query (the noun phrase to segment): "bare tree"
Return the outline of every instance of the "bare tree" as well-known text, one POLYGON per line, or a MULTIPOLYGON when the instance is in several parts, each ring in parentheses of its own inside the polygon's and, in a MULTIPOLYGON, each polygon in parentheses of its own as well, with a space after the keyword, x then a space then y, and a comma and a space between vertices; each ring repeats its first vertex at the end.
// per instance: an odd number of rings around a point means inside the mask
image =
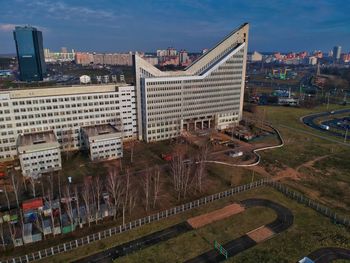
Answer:
POLYGON ((47 189, 46 199, 48 203, 50 210, 51 210, 50 215, 51 223, 53 231, 53 235, 55 236, 56 234, 55 230, 54 232, 55 222, 53 212, 53 205, 52 201, 53 197, 52 189, 48 188, 50 189, 47 189))
POLYGON ((113 214, 114 220, 115 220, 117 216, 117 212, 121 202, 121 199, 123 191, 122 183, 120 177, 118 174, 116 169, 109 171, 109 175, 108 173, 106 184, 107 182, 107 186, 106 188, 112 199, 113 205, 113 210, 112 208, 113 214))
POLYGON ((135 140, 132 140, 130 143, 130 163, 133 163, 134 150, 135 144, 135 140))
POLYGON ((96 223, 97 225, 98 217, 98 216, 100 212, 100 202, 102 194, 103 186, 102 181, 99 175, 97 175, 94 177, 93 184, 94 185, 93 188, 94 190, 97 207, 96 212, 96 223))
POLYGON ((147 211, 149 210, 149 206, 151 193, 151 189, 152 189, 151 185, 152 177, 151 171, 149 168, 144 175, 143 174, 142 180, 144 196, 145 204, 145 210, 147 211))
POLYGON ((70 186, 68 182, 64 187, 63 194, 65 201, 65 209, 71 225, 71 229, 73 229, 74 219, 72 203, 72 199, 71 195, 70 186))
POLYGON ((58 185, 59 202, 58 204, 59 212, 60 223, 62 226, 62 216, 61 201, 62 196, 61 187, 61 177, 59 173, 57 173, 58 185))
POLYGON ((19 192, 21 183, 20 181, 14 172, 14 171, 11 170, 10 173, 11 180, 14 194, 15 196, 17 207, 20 208, 19 201, 19 192))
POLYGON ((157 201, 159 197, 160 187, 160 170, 158 166, 157 165, 154 169, 153 186, 153 208, 155 208, 156 204, 157 201))
POLYGON ((202 192, 203 181, 205 180, 205 163, 207 159, 208 151, 208 150, 207 146, 205 146, 201 148, 198 155, 196 159, 196 166, 195 179, 197 187, 197 189, 200 191, 198 192, 202 192))
POLYGON ((33 198, 37 197, 36 196, 36 182, 34 178, 33 177, 29 177, 28 180, 30 184, 32 192, 33 198))
POLYGON ((171 163, 170 163, 174 189, 176 191, 178 195, 178 200, 182 198, 186 198, 186 195, 189 187, 190 179, 190 165, 184 162, 183 154, 179 151, 176 151, 173 155, 173 157, 171 163))
POLYGON ((7 185, 4 185, 4 192, 7 203, 8 210, 10 210, 11 209, 9 197, 7 190, 7 185))
POLYGON ((15 245, 16 235, 16 229, 15 224, 10 223, 10 220, 8 223, 8 227, 10 234, 11 239, 14 245, 15 245))
POLYGON ((4 220, 0 220, 0 238, 1 236, 3 250, 4 250, 6 249, 4 237, 3 221, 4 220))
POLYGON ((88 223, 89 227, 90 226, 91 206, 91 195, 90 191, 91 187, 91 181, 89 177, 85 177, 84 179, 84 183, 82 189, 82 198, 84 203, 86 216, 88 223))
POLYGON ((130 188, 130 174, 128 169, 127 169, 125 177, 124 176, 125 181, 123 187, 122 205, 122 218, 123 226, 125 223, 125 218, 126 210, 128 206, 130 201, 129 202, 130 188))
POLYGON ((79 200, 78 187, 76 184, 74 187, 74 195, 76 204, 77 214, 78 221, 79 223, 81 222, 80 219, 81 218, 80 215, 80 205, 79 200))

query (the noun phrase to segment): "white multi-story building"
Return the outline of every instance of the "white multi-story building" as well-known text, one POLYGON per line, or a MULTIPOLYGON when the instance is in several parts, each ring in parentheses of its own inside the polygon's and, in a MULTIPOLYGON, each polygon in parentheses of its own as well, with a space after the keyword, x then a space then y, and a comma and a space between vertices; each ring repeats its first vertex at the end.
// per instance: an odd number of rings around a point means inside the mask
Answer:
POLYGON ((73 150, 82 148, 84 143, 81 137, 81 127, 89 125, 95 125, 111 123, 116 126, 122 131, 124 139, 129 139, 136 138, 137 132, 136 105, 135 92, 134 86, 119 86, 115 84, 107 85, 87 85, 83 86, 17 89, 5 91, 0 91, 0 160, 4 159, 11 158, 17 155, 18 137, 21 134, 33 133, 52 130, 55 134, 62 150, 73 150))
POLYGON ((100 125, 87 126, 82 128, 82 134, 85 145, 89 152, 90 160, 94 161, 108 160, 120 158, 124 155, 123 154, 122 136, 123 136, 122 132, 118 130, 110 124, 104 124, 100 125))
POLYGON ((41 174, 53 171, 61 170, 61 162, 60 145, 57 141, 56 137, 53 131, 47 131, 43 132, 34 133, 19 135, 18 138, 18 155, 22 169, 22 172, 24 176, 36 178, 40 177, 41 174))
POLYGON ((249 24, 244 24, 232 32, 214 47, 203 55, 183 71, 170 71, 164 72, 159 70, 137 55, 134 55, 136 95, 137 99, 139 139, 143 139, 148 142, 162 140, 179 136, 183 130, 192 130, 205 127, 225 129, 242 119, 243 98, 245 83, 245 77, 249 24))

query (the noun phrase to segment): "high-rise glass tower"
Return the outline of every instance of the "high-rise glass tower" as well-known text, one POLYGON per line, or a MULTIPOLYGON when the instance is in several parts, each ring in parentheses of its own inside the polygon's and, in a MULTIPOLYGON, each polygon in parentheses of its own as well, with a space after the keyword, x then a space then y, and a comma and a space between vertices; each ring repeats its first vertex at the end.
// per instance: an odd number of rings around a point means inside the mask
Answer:
POLYGON ((333 49, 333 57, 334 61, 339 61, 339 60, 341 56, 341 46, 335 46, 333 49))
POLYGON ((33 27, 29 26, 23 26, 25 27, 16 26, 14 33, 14 37, 16 45, 17 56, 19 65, 20 77, 20 81, 41 81, 46 73, 46 66, 44 58, 43 45, 43 41, 42 32, 33 27))

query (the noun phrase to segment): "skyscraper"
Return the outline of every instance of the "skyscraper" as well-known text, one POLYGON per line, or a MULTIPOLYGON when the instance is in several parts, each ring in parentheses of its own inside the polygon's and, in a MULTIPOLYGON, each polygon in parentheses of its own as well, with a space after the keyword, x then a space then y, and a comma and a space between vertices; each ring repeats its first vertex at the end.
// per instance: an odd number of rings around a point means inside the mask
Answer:
POLYGON ((335 46, 333 49, 333 60, 335 61, 339 61, 341 54, 341 46, 335 46))
POLYGON ((25 27, 16 26, 14 33, 14 37, 15 41, 20 74, 20 81, 41 81, 46 73, 46 66, 44 58, 43 41, 42 32, 33 27, 29 26, 23 26, 25 27))

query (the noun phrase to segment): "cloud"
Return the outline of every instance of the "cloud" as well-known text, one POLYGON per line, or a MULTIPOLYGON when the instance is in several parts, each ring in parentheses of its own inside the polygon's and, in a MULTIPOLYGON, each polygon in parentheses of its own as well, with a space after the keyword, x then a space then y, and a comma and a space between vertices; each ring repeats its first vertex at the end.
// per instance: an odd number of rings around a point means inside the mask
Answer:
POLYGON ((14 30, 16 25, 14 24, 0 24, 0 31, 5 32, 9 32, 14 30))
MULTIPOLYGON (((5 32, 10 32, 14 30, 16 26, 25 26, 21 24, 20 24, 2 23, 4 24, 0 24, 0 31, 5 32)), ((34 25, 29 25, 33 27, 34 27, 43 32, 47 32, 46 33, 50 31, 47 27, 40 26, 34 25)))
POLYGON ((97 20, 109 20, 111 21, 120 17, 122 17, 110 11, 105 10, 101 9, 95 9, 90 7, 67 4, 62 1, 49 2, 51 1, 39 1, 35 1, 27 2, 27 5, 33 8, 39 8, 45 10, 46 16, 49 18, 61 19, 66 20, 80 20, 84 21, 97 20))

